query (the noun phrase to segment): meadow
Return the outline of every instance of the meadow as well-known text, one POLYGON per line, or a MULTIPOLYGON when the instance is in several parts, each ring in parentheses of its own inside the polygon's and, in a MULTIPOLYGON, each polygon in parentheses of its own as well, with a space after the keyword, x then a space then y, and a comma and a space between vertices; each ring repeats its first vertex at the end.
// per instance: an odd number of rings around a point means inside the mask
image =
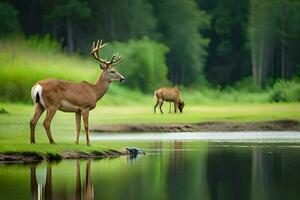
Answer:
MULTIPOLYGON (((291 119, 300 120, 300 103, 257 104, 212 104, 194 106, 188 105, 183 114, 168 114, 168 105, 164 105, 163 109, 167 112, 163 115, 159 114, 154 114, 152 108, 152 104, 135 106, 111 106, 99 104, 90 114, 90 126, 105 124, 121 124, 144 123, 180 123, 212 121, 259 121, 270 120, 291 119)), ((80 145, 75 145, 75 117, 73 113, 69 113, 57 112, 52 122, 52 130, 53 136, 57 144, 55 145, 50 145, 42 124, 45 115, 44 113, 36 127, 36 145, 29 145, 29 121, 33 114, 33 105, 16 103, 1 103, 0 106, 4 108, 8 113, 4 114, 0 114, 0 152, 5 152, 9 151, 18 152, 31 152, 31 151, 43 153, 49 152, 53 153, 57 153, 68 150, 81 151, 88 151, 101 150, 116 147, 116 145, 110 143, 92 142, 92 147, 87 147, 85 141, 85 134, 83 129, 81 134, 80 145)))
MULTIPOLYGON (((29 39, 0 40, 0 112, 0 148, 0 152, 14 151, 37 152, 44 153, 48 152, 57 153, 67 150, 84 151, 91 151, 112 148, 114 144, 104 144, 97 142, 92 142, 92 147, 86 147, 83 132, 80 145, 75 145, 75 118, 74 114, 58 112, 54 118, 52 125, 53 136, 58 145, 49 145, 47 138, 42 125, 44 114, 37 125, 36 138, 37 144, 29 145, 29 121, 33 114, 33 105, 30 95, 31 86, 38 80, 53 77, 77 82, 83 80, 94 82, 101 73, 97 63, 90 57, 83 57, 76 54, 68 55, 59 50, 59 45, 47 37, 41 39, 33 37, 29 39)), ((183 114, 168 114, 169 105, 165 103, 163 107, 165 114, 153 114, 153 93, 144 93, 136 89, 126 87, 126 81, 123 85, 119 83, 113 83, 108 92, 98 103, 96 109, 90 113, 90 126, 105 124, 156 123, 182 123, 212 121, 258 121, 288 119, 300 120, 300 105, 298 95, 299 83, 281 83, 273 88, 259 89, 255 88, 247 81, 238 83, 234 86, 223 89, 210 87, 181 88, 183 100, 187 103, 183 114), (283 103, 274 103, 273 96, 283 103)), ((124 75, 122 66, 118 69, 126 78, 126 69, 124 75)))

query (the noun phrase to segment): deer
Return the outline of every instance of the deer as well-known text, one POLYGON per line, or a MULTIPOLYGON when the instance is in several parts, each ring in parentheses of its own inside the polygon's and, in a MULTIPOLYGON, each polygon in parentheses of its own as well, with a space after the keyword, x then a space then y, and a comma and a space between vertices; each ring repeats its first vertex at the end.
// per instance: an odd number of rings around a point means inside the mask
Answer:
POLYGON ((102 44, 103 39, 92 43, 91 52, 93 57, 99 64, 100 68, 102 71, 94 84, 84 81, 77 83, 64 80, 60 80, 52 78, 41 80, 34 84, 31 90, 31 94, 35 107, 34 115, 30 121, 30 141, 33 145, 35 142, 35 128, 38 121, 45 110, 46 112, 46 116, 43 123, 45 130, 49 140, 50 144, 55 144, 50 129, 52 119, 58 110, 64 112, 71 112, 75 113, 76 129, 76 144, 79 144, 79 138, 81 127, 81 116, 84 124, 87 145, 90 146, 89 131, 89 112, 95 108, 97 103, 107 92, 111 83, 114 82, 124 82, 125 80, 123 76, 113 67, 122 62, 122 58, 118 53, 112 55, 112 56, 109 62, 99 56, 99 51, 109 43, 102 44))
MULTIPOLYGON (((180 97, 180 92, 178 88, 176 87, 171 88, 169 87, 163 87, 154 91, 154 98, 156 98, 156 103, 154 107, 154 113, 156 113, 156 108, 159 104, 159 108, 162 115, 163 114, 162 107, 164 101, 169 102, 170 102, 170 107, 172 101, 174 104, 174 111, 176 114, 178 108, 181 114, 183 110, 183 107, 186 105, 180 97)), ((171 111, 171 107, 169 108, 169 112, 171 111)))

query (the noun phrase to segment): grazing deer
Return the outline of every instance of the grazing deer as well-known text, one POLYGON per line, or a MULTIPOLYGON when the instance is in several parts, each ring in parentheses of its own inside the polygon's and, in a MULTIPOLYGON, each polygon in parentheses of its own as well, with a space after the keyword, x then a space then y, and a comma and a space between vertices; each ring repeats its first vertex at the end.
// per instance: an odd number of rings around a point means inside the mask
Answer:
POLYGON ((99 55, 99 50, 108 44, 102 44, 102 40, 98 40, 97 42, 92 44, 91 53, 98 62, 100 67, 103 71, 100 75, 95 84, 93 84, 83 81, 79 83, 75 83, 63 80, 51 79, 47 79, 39 81, 32 87, 31 92, 32 99, 35 103, 35 112, 33 117, 30 122, 31 136, 31 143, 35 143, 35 129, 37 122, 44 111, 46 110, 46 116, 43 125, 46 131, 49 140, 51 144, 55 143, 52 137, 50 129, 51 122, 57 110, 65 112, 75 112, 76 124, 76 129, 77 133, 76 138, 76 144, 78 144, 81 125, 81 116, 82 116, 85 128, 87 145, 90 145, 89 134, 89 124, 88 126, 89 111, 95 108, 97 101, 103 97, 107 91, 111 82, 116 81, 123 82, 124 78, 113 66, 120 63, 122 60, 120 54, 113 55, 110 61, 103 60, 99 55))
POLYGON ((171 102, 175 103, 174 104, 174 110, 175 114, 177 112, 177 108, 179 109, 180 113, 182 113, 184 105, 185 105, 183 101, 180 97, 180 92, 178 88, 176 87, 172 88, 165 87, 161 88, 160 88, 154 91, 154 99, 155 97, 157 101, 154 107, 154 111, 156 114, 156 108, 159 104, 160 111, 162 115, 163 114, 162 107, 164 101, 171 102))

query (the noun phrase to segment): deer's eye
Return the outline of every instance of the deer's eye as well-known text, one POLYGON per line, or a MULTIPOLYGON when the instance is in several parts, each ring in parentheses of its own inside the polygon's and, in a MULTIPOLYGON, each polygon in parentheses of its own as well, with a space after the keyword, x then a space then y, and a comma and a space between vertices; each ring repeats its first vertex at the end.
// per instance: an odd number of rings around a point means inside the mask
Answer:
POLYGON ((110 73, 115 73, 115 71, 111 71, 110 73))

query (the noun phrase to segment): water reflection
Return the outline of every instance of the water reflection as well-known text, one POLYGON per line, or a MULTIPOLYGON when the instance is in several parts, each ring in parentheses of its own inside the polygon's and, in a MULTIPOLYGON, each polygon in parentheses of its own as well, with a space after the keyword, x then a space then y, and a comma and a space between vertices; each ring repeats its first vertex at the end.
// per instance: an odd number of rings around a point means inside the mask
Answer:
MULTIPOLYGON (((72 193, 66 193, 62 190, 57 193, 59 197, 55 197, 57 196, 56 194, 54 199, 53 197, 52 180, 52 164, 50 163, 47 164, 46 175, 45 182, 42 177, 41 179, 37 179, 37 165, 30 166, 30 172, 31 192, 31 196, 33 200, 38 200, 43 199, 48 200, 62 198, 60 199, 65 199, 88 200, 93 200, 94 198, 94 191, 93 184, 91 176, 91 160, 87 160, 86 163, 85 180, 84 184, 82 184, 81 179, 81 167, 80 162, 78 159, 76 162, 76 179, 75 198, 72 193)), ((69 180, 64 180, 67 181, 69 180)))
POLYGON ((123 157, 114 159, 94 160, 82 160, 64 161, 57 163, 43 163, 35 165, 12 165, 8 166, 0 165, 0 199, 74 199, 78 200, 103 199, 223 199, 247 199, 251 200, 262 199, 297 199, 300 194, 298 187, 300 180, 299 166, 300 168, 299 148, 259 147, 255 146, 249 147, 226 147, 209 143, 191 143, 179 141, 149 143, 148 147, 154 149, 144 156, 130 157, 123 157))

